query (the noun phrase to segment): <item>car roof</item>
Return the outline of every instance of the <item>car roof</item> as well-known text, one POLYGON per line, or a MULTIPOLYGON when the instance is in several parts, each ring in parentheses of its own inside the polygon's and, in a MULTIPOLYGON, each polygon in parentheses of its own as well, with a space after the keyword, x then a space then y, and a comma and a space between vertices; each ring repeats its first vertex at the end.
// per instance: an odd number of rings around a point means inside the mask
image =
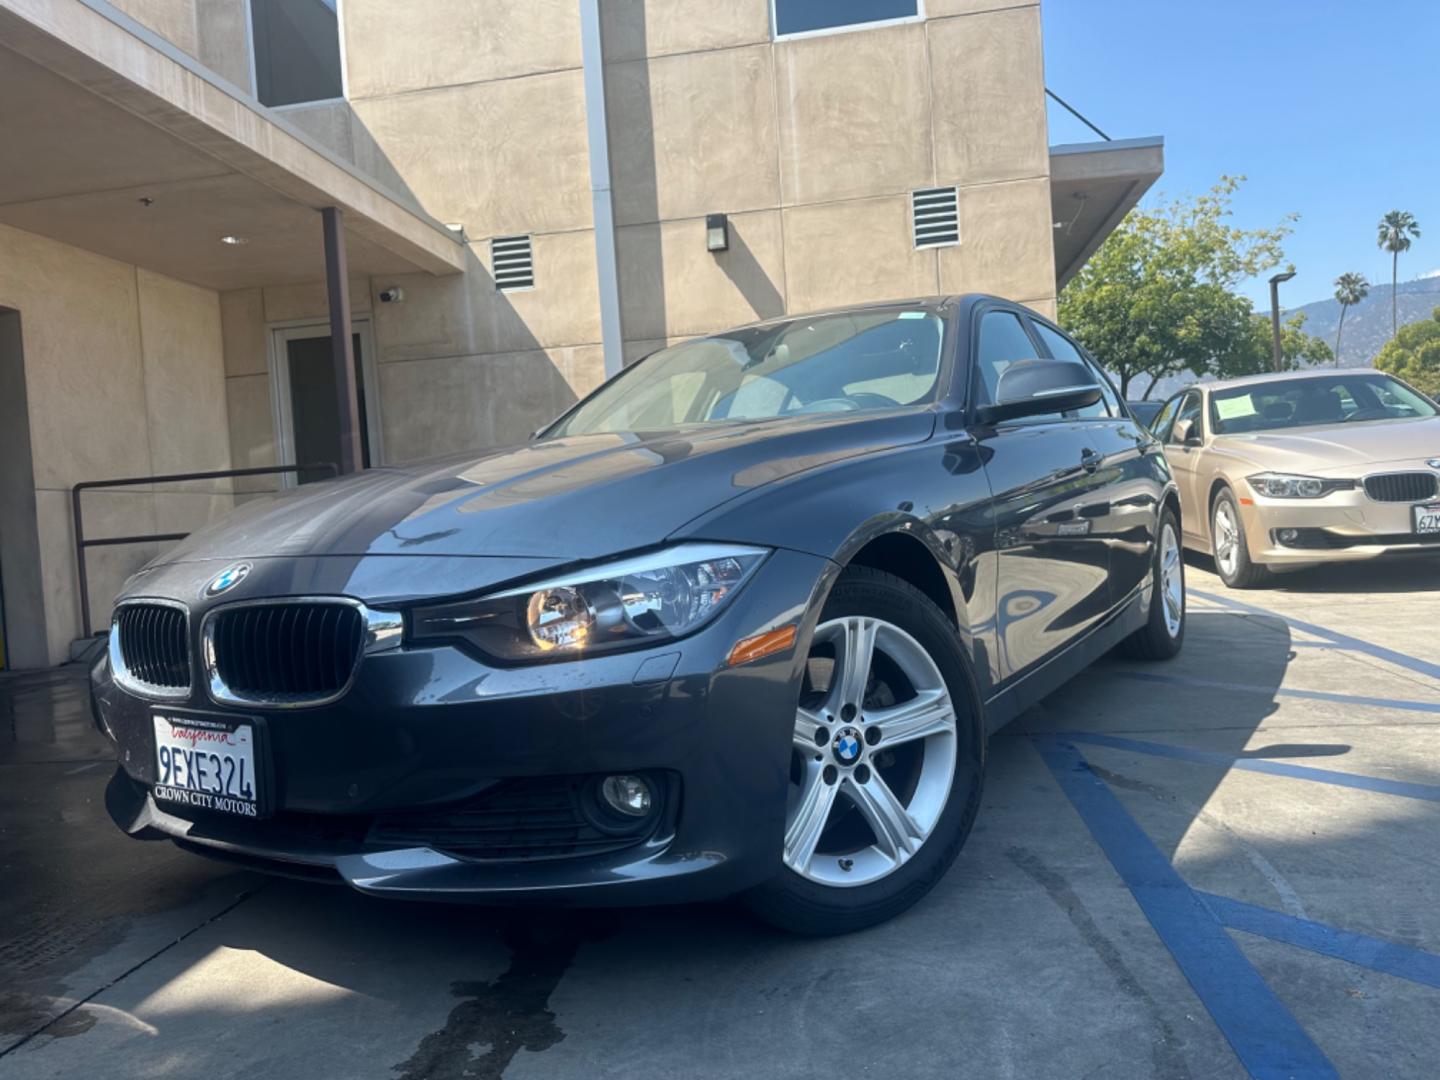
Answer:
POLYGON ((1381 374, 1369 368, 1353 368, 1346 369, 1310 370, 1267 373, 1193 384, 1197 388, 1209 391, 1221 390, 1283 381, 1302 380, 1324 380, 1356 375, 1381 374))

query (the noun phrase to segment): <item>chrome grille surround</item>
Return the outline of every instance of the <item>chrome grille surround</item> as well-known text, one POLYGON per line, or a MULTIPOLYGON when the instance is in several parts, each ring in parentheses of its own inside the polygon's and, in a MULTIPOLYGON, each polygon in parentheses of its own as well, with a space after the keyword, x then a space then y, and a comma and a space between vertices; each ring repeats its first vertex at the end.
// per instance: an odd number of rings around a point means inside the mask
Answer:
POLYGON ((1415 470, 1408 471, 1374 474, 1364 477, 1363 484, 1366 494, 1373 501, 1388 503, 1410 503, 1423 501, 1435 496, 1440 488, 1440 478, 1434 473, 1415 470))
POLYGON ((190 696, 194 679, 191 659, 189 610, 182 602, 162 598, 134 597, 115 605, 107 647, 109 664, 114 680, 121 688, 138 697, 164 701, 182 700, 190 696), (161 683, 145 676, 167 674, 171 677, 161 683), (176 641, 174 635, 177 622, 180 637, 176 641), (183 668, 183 683, 179 673, 183 668))
POLYGON ((281 709, 314 707, 330 704, 344 696, 352 686, 365 655, 399 647, 403 632, 403 616, 398 612, 373 610, 357 599, 341 596, 261 597, 222 605, 207 611, 201 623, 202 662, 207 693, 218 704, 281 709), (278 650, 281 634, 316 651, 291 654, 277 651, 266 657, 254 655, 242 660, 226 653, 256 643, 278 650), (332 635, 328 647, 322 637, 332 635))

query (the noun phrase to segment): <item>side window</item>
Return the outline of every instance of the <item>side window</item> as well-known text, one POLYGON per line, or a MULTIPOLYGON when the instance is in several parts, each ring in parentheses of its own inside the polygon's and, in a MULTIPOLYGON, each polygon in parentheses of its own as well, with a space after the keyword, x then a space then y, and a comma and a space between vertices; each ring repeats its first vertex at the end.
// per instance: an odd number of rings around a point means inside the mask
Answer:
POLYGON ((975 367, 973 392, 977 404, 993 404, 996 399, 995 395, 1000 377, 1009 366, 1017 361, 1037 359, 1038 354, 1019 317, 1011 312, 993 311, 983 316, 980 325, 975 367))
POLYGON ((1101 400, 1071 415, 1084 418, 1099 417, 1118 417, 1123 415, 1119 405, 1119 399, 1108 380, 1093 362, 1068 338, 1035 320, 1032 324, 1054 359, 1075 361, 1085 365, 1102 389, 1101 400))
POLYGON ((1180 405, 1175 418, 1175 423, 1166 434, 1165 441, 1174 444, 1178 444, 1174 427, 1182 420, 1191 420, 1194 426, 1194 433, 1198 434, 1202 431, 1201 416, 1201 395, 1199 391, 1192 390, 1186 393, 1180 405))
POLYGON ((1181 396, 1175 396, 1165 402, 1150 424, 1150 430, 1155 436, 1163 441, 1167 440, 1181 400, 1181 396))

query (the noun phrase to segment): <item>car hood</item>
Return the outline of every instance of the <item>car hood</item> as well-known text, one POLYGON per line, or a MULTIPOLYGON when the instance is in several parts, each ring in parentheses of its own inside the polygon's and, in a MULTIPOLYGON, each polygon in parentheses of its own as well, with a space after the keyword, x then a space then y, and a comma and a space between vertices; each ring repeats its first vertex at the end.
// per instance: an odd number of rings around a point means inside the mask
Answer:
POLYGON ((1423 468, 1427 459, 1440 457, 1440 417, 1430 417, 1308 427, 1290 432, 1261 432, 1249 434, 1217 435, 1212 444, 1214 449, 1241 457, 1264 469, 1326 475, 1351 475, 1378 465, 1400 465, 1423 468))
POLYGON ((154 565, 200 560, 326 555, 344 556, 409 555, 513 557, 585 560, 662 542, 691 520, 744 492, 835 461, 929 438, 935 425, 930 409, 870 414, 828 414, 642 434, 598 434, 543 441, 402 467, 386 467, 245 504, 229 517, 196 533, 165 554, 154 565))

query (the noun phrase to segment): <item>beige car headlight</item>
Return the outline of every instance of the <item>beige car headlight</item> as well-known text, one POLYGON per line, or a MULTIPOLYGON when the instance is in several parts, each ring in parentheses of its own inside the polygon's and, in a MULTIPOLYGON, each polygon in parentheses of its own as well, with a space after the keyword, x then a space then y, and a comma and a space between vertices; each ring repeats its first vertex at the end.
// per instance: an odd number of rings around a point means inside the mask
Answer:
POLYGON ((1320 498, 1334 491, 1353 489, 1355 481, 1313 477, 1304 475, 1273 472, 1263 472, 1247 477, 1248 482, 1258 495, 1274 498, 1296 498, 1303 499, 1320 498))

